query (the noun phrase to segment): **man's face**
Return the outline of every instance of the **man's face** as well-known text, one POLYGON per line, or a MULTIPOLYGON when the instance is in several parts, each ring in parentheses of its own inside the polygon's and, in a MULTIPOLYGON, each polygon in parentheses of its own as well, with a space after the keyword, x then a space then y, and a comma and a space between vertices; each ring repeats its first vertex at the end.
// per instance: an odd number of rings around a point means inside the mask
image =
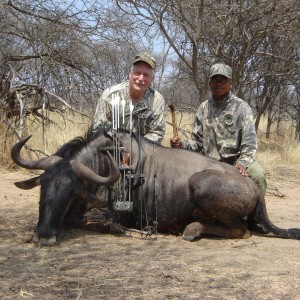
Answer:
POLYGON ((136 91, 145 92, 151 84, 153 80, 154 76, 154 70, 146 63, 142 62, 138 62, 132 66, 132 69, 129 74, 129 79, 131 88, 136 91))
POLYGON ((232 87, 232 80, 222 75, 217 75, 210 78, 209 85, 211 92, 214 97, 219 98, 225 97, 232 87))

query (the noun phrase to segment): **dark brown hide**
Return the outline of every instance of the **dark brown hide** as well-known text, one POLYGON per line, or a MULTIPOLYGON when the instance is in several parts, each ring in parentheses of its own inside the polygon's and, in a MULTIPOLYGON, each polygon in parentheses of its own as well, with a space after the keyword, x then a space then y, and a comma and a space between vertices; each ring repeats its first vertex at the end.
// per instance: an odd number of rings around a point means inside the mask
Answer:
MULTIPOLYGON (((246 238, 250 236, 249 228, 253 229, 260 228, 265 232, 270 232, 282 238, 300 239, 300 229, 281 229, 272 224, 268 217, 264 198, 257 186, 250 178, 242 176, 235 167, 186 150, 166 148, 142 139, 138 140, 130 137, 127 133, 123 134, 119 133, 118 139, 126 151, 130 153, 130 162, 133 170, 132 187, 133 212, 125 214, 115 213, 115 217, 122 226, 138 229, 142 229, 148 226, 152 226, 162 232, 174 232, 183 233, 183 237, 187 240, 193 240, 204 235, 211 235, 226 238, 246 238)), ((88 193, 95 191, 95 184, 88 184, 76 172, 71 161, 63 159, 47 169, 41 178, 40 220, 37 229, 36 240, 41 243, 41 237, 52 242, 56 237, 58 226, 66 211, 73 205, 74 195, 80 195, 79 189, 85 190, 84 198, 88 198, 88 193)), ((106 148, 112 149, 114 145, 111 138, 104 135, 93 140, 73 158, 101 176, 108 176, 111 164, 109 156, 102 151, 106 148)), ((102 188, 102 199, 106 199, 107 189, 102 188)))

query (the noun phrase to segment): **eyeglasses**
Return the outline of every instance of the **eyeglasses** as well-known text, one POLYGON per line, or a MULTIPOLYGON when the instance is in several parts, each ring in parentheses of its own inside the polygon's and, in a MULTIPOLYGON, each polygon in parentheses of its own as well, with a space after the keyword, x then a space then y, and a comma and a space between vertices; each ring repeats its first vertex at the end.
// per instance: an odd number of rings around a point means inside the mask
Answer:
POLYGON ((228 83, 230 80, 231 79, 212 79, 211 78, 210 83, 216 84, 219 83, 224 84, 228 83))

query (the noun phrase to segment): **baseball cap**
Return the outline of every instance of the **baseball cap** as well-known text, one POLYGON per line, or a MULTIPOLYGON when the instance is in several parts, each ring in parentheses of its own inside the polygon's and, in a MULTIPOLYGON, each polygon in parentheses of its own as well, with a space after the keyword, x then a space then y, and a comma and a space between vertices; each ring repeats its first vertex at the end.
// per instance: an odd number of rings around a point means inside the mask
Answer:
POLYGON ((138 62, 145 62, 150 65, 151 68, 155 69, 156 65, 156 61, 149 53, 145 52, 141 53, 140 53, 135 56, 133 63, 134 64, 138 62))
POLYGON ((216 75, 222 75, 230 79, 232 78, 232 71, 231 67, 225 64, 221 63, 216 63, 218 64, 214 64, 210 69, 210 78, 216 75))

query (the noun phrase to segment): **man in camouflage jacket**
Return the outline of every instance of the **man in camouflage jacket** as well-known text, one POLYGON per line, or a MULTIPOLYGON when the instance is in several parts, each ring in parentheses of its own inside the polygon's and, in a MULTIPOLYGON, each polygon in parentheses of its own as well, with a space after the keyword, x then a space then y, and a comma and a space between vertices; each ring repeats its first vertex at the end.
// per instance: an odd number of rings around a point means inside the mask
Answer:
POLYGON ((264 170, 255 158, 255 154, 257 149, 257 139, 252 111, 249 105, 244 101, 231 93, 232 83, 232 70, 228 65, 222 64, 216 64, 211 67, 209 85, 211 92, 209 99, 203 102, 200 106, 197 111, 191 140, 182 140, 178 138, 171 139, 171 147, 176 148, 183 148, 198 152, 218 160, 223 161, 235 166, 243 176, 249 176, 256 182, 264 195, 266 191, 267 185, 264 170))
POLYGON ((105 90, 98 101, 94 117, 93 128, 94 132, 109 125, 118 114, 119 120, 118 127, 125 128, 143 136, 147 139, 154 142, 161 143, 165 132, 165 102, 163 96, 157 91, 149 87, 153 81, 156 62, 154 58, 149 54, 145 52, 136 55, 131 69, 129 73, 129 80, 125 82, 115 85, 105 90), (118 109, 113 118, 112 114, 112 100, 117 98, 119 101, 117 105, 118 109), (132 105, 133 110, 130 114, 130 105, 132 105), (132 119, 129 118, 131 113, 132 119))

